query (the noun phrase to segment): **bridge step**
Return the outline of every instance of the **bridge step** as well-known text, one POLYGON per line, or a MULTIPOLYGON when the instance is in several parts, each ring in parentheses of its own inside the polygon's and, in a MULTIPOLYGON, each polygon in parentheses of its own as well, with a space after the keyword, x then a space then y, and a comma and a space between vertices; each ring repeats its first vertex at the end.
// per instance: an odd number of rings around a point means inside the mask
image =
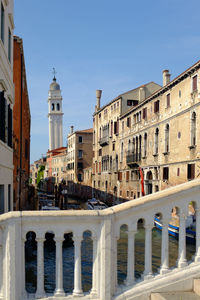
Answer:
POLYGON ((151 300, 200 300, 200 296, 193 292, 169 292, 167 293, 152 293, 151 296, 151 300))

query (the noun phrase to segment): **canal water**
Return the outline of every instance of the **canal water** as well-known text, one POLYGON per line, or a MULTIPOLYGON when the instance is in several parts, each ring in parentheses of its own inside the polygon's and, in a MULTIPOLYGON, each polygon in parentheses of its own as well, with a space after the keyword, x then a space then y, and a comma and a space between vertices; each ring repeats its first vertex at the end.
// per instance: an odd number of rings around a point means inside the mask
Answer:
MULTIPOLYGON (((26 289, 28 293, 36 293, 37 263, 37 244, 35 240, 35 234, 33 233, 28 234, 25 246, 26 265, 26 289)), ((44 281, 46 293, 53 293, 55 289, 55 243, 53 240, 53 234, 47 234, 44 244, 44 281)), ((70 235, 65 235, 65 240, 63 243, 63 273, 64 289, 66 293, 72 293, 73 289, 74 265, 74 249, 73 242, 70 235)), ((89 232, 85 232, 84 235, 81 252, 82 252, 82 279, 83 291, 86 292, 91 289, 92 279, 92 242, 89 232)), ((117 257, 118 263, 118 284, 122 284, 126 278, 127 274, 127 234, 125 226, 121 231, 120 238, 118 241, 118 253, 117 257)), ((135 248, 136 253, 135 262, 135 277, 139 280, 144 270, 145 231, 141 227, 136 235, 135 248)), ((158 273, 161 261, 161 232, 155 228, 152 231, 152 255, 153 273, 158 273)), ((170 268, 175 267, 178 256, 178 242, 174 237, 169 237, 169 262, 170 268)), ((195 253, 195 244, 187 244, 187 260, 190 261, 195 253)))

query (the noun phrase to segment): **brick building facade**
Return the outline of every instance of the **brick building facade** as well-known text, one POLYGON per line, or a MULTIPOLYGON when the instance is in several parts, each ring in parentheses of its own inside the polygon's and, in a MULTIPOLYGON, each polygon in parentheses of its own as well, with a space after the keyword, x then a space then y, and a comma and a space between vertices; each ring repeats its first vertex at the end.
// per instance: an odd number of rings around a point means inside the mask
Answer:
POLYGON ((14 38, 14 55, 13 76, 15 87, 15 103, 13 111, 13 161, 14 165, 13 180, 13 189, 14 209, 19 210, 28 209, 29 205, 28 200, 28 194, 30 162, 30 133, 31 117, 30 112, 28 90, 27 85, 25 63, 23 45, 22 39, 16 36, 14 38))

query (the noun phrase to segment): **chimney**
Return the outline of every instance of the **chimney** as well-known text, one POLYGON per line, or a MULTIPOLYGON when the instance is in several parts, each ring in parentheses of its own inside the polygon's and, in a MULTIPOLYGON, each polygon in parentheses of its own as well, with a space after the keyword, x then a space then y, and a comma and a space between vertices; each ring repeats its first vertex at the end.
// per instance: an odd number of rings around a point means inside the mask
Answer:
POLYGON ((74 126, 71 126, 70 129, 70 133, 71 135, 74 131, 74 126))
POLYGON ((145 86, 144 85, 140 87, 139 92, 139 102, 144 100, 145 98, 145 86))
POLYGON ((164 70, 163 73, 163 86, 167 85, 170 81, 170 76, 172 75, 169 74, 169 70, 164 70))
POLYGON ((103 90, 96 90, 96 101, 97 99, 96 106, 96 107, 97 112, 100 108, 100 102, 102 91, 103 90))

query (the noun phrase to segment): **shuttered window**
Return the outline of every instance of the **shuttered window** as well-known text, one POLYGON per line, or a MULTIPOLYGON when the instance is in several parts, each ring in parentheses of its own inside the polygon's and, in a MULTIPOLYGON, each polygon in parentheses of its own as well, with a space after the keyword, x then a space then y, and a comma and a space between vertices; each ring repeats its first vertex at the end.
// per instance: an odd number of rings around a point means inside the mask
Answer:
POLYGON ((122 172, 118 172, 118 180, 121 181, 122 181, 122 172))
POLYGON ((126 181, 129 181, 129 171, 126 171, 126 181))
POLYGON ((195 178, 195 164, 188 164, 188 172, 187 176, 188 180, 191 180, 195 178))
POLYGON ((143 119, 145 119, 146 121, 147 117, 147 108, 144 108, 143 111, 143 119))
POLYGON ((163 167, 163 180, 168 180, 169 176, 169 168, 167 167, 163 167))
POLYGON ((197 90, 197 75, 195 75, 192 79, 192 90, 195 91, 197 90))
POLYGON ((167 103, 166 104, 167 108, 170 107, 170 94, 167 94, 166 101, 167 103))
MULTIPOLYGON (((10 106, 10 103, 8 106, 8 138, 7 142, 8 146, 12 148, 12 110, 10 106)), ((25 148, 26 150, 26 147, 25 148)), ((27 156, 28 158, 28 155, 27 156)))
POLYGON ((0 92, 0 140, 4 142, 5 142, 5 122, 6 116, 5 112, 6 108, 6 101, 4 97, 4 91, 0 92))
POLYGON ((159 111, 159 100, 158 100, 154 102, 154 113, 160 112, 159 111))

